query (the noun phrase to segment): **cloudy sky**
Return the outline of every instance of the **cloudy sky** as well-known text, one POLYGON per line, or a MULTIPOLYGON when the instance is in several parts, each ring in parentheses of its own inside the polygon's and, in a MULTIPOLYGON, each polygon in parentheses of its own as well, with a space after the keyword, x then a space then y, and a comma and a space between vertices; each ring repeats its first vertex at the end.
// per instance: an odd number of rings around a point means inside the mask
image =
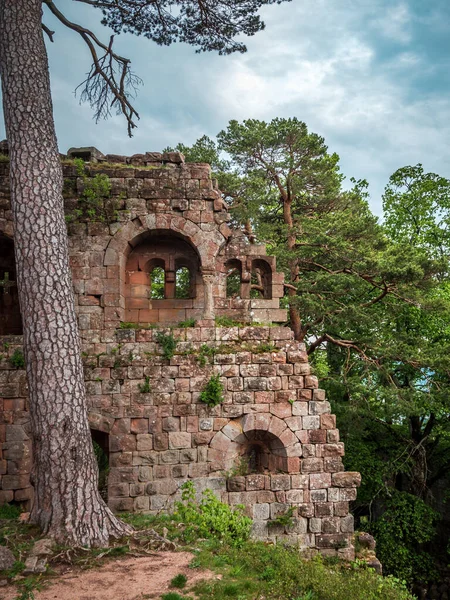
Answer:
MULTIPOLYGON (((91 66, 88 53, 77 33, 61 28, 49 15, 44 21, 56 32, 54 44, 48 44, 56 128, 61 152, 72 146, 95 146, 103 152, 128 154, 158 150, 181 141, 189 145, 204 134, 214 137, 232 119, 256 118, 263 120, 293 116, 305 121, 310 130, 323 135, 330 150, 340 155, 342 171, 347 177, 366 178, 370 184, 372 210, 381 215, 381 194, 390 174, 401 166, 422 162, 426 169, 450 178, 450 2, 446 0, 294 0, 288 3, 267 7, 262 12, 267 29, 247 41, 248 53, 223 57, 211 54, 196 54, 192 48, 181 44, 161 48, 146 40, 127 35, 117 37, 117 51, 131 59, 134 71, 145 81, 134 104, 142 117, 134 137, 128 139, 124 120, 118 117, 94 125, 90 108, 79 103, 73 92, 91 66)), ((100 12, 77 2, 60 2, 55 3, 72 19, 90 27, 107 41, 109 32, 100 25, 100 12)), ((4 126, 0 123, 0 139, 4 137, 4 126)))

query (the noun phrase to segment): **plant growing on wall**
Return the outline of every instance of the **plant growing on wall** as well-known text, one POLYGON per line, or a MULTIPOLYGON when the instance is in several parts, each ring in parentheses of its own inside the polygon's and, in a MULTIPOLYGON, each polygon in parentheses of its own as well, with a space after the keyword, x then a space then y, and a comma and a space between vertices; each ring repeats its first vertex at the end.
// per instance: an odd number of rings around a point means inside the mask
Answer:
POLYGON ((75 158, 73 162, 76 167, 77 174, 82 180, 82 190, 78 199, 78 205, 71 214, 66 217, 66 221, 70 222, 75 220, 84 219, 109 223, 117 221, 119 203, 118 199, 111 198, 111 185, 110 178, 105 174, 97 174, 93 177, 89 177, 85 171, 85 162, 80 158, 75 158))
POLYGON ((161 331, 156 334, 155 338, 157 342, 162 346, 163 352, 163 357, 169 360, 174 356, 175 350, 177 345, 177 341, 174 337, 173 333, 166 334, 161 331))
POLYGON ((212 376, 208 382, 205 388, 200 395, 200 400, 206 404, 211 407, 218 405, 224 401, 223 394, 223 386, 220 380, 220 375, 218 374, 212 376))

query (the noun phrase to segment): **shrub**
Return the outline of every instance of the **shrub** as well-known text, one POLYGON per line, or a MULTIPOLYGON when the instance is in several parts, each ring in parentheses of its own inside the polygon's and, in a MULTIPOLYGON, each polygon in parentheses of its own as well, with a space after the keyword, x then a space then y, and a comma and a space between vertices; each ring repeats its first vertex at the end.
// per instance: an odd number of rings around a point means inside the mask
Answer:
POLYGON ((195 498, 195 489, 192 482, 188 481, 182 485, 182 501, 176 503, 176 515, 188 526, 187 533, 196 534, 201 537, 217 538, 228 543, 233 546, 240 546, 249 538, 252 520, 243 514, 244 506, 236 505, 234 509, 218 500, 212 491, 208 489, 203 492, 201 503, 196 503, 195 498))
POLYGON ((182 574, 177 574, 170 582, 170 587, 174 587, 179 589, 183 589, 186 585, 187 581, 187 579, 186 575, 182 574))

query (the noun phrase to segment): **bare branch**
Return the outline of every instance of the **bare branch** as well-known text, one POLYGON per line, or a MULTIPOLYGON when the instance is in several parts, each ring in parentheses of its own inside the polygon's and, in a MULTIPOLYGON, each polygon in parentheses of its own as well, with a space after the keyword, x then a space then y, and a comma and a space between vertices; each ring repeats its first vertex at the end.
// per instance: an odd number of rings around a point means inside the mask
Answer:
POLYGON ((45 32, 52 43, 54 42, 53 37, 53 36, 55 32, 51 30, 43 23, 42 24, 42 28, 44 32, 45 32))
MULTIPOLYGON (((89 30, 68 20, 59 10, 51 0, 43 0, 46 5, 52 13, 64 25, 79 34, 88 47, 93 61, 91 68, 85 80, 75 89, 76 93, 81 87, 80 102, 87 101, 93 109, 96 123, 102 118, 107 119, 111 114, 111 109, 115 106, 117 114, 123 114, 127 121, 128 135, 132 137, 132 131, 136 126, 134 119, 139 119, 139 115, 130 103, 129 98, 134 97, 137 87, 141 84, 141 80, 130 69, 130 60, 114 53, 113 48, 114 36, 111 36, 108 46, 103 43, 89 30), (104 53, 99 56, 98 50, 104 53)), ((90 2, 86 0, 81 1, 98 6, 97 2, 90 2)))

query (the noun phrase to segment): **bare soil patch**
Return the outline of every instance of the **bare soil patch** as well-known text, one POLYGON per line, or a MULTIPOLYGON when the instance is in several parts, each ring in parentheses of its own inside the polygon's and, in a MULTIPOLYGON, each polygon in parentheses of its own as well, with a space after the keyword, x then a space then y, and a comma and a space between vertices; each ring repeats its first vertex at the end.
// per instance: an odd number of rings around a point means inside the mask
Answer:
MULTIPOLYGON (((213 578, 214 574, 209 571, 188 568, 194 555, 187 552, 156 552, 151 556, 112 560, 96 569, 84 570, 77 568, 67 568, 59 577, 49 581, 48 585, 41 591, 34 591, 35 600, 133 600, 158 599, 161 595, 171 590, 170 581, 177 575, 181 573, 187 577, 187 587, 179 593, 187 593, 190 586, 201 580, 213 578)), ((0 588, 0 600, 14 600, 18 594, 17 589, 11 586, 0 588)))

